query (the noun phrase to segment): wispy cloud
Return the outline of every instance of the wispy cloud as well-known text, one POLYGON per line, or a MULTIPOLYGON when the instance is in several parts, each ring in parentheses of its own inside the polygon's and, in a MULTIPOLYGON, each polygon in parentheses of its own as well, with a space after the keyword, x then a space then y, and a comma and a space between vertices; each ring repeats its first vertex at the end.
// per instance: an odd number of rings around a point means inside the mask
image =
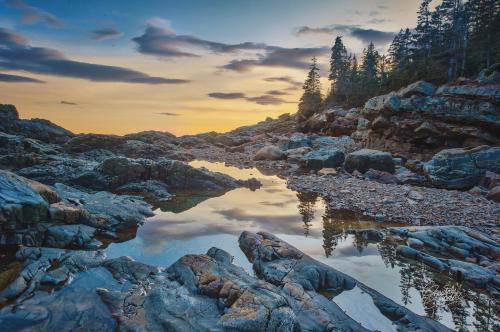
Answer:
POLYGON ((265 93, 269 95, 280 96, 285 95, 289 95, 289 92, 284 91, 280 90, 270 90, 265 93))
POLYGON ((63 101, 65 100, 61 101, 60 100, 60 104, 72 106, 77 106, 78 104, 78 103, 67 101, 63 101))
POLYGON ((98 41, 102 41, 121 37, 124 34, 114 28, 101 28, 99 29, 93 30, 91 33, 91 38, 98 41))
POLYGON ((302 86, 302 82, 294 80, 292 77, 288 76, 280 76, 276 77, 272 77, 264 78, 263 80, 267 82, 284 82, 289 84, 289 86, 286 90, 297 90, 301 88, 302 86))
POLYGON ((169 112, 161 112, 156 114, 167 116, 178 116, 181 114, 169 112))
POLYGON ((277 105, 285 103, 290 103, 285 100, 274 95, 268 93, 260 96, 248 97, 244 93, 238 92, 215 92, 207 94, 209 97, 218 99, 231 100, 240 99, 255 103, 261 105, 277 105))
POLYGON ((23 0, 7 0, 5 4, 11 8, 18 9, 21 13, 21 22, 25 24, 33 24, 37 23, 42 22, 52 27, 60 28, 66 26, 66 23, 58 18, 52 14, 39 8, 29 5, 23 0))
POLYGON ((258 55, 256 59, 244 59, 232 60, 227 64, 220 67, 222 69, 232 70, 240 72, 245 72, 250 70, 254 67, 264 66, 271 67, 282 67, 302 69, 307 68, 310 64, 311 57, 316 57, 327 54, 329 47, 307 48, 285 48, 275 47, 275 48, 262 55, 258 55))
POLYGON ((41 47, 33 47, 27 44, 27 40, 8 29, 0 28, 0 47, 0 65, 0 69, 9 70, 20 70, 32 73, 77 78, 100 82, 118 82, 152 84, 181 84, 189 82, 188 80, 159 77, 152 76, 135 70, 122 67, 89 63, 68 59, 63 53, 56 49, 41 47))
POLYGON ((0 82, 17 83, 45 83, 44 81, 24 76, 15 75, 0 73, 0 82))
POLYGON ((367 43, 372 42, 380 44, 385 44, 393 40, 395 33, 368 28, 364 28, 357 25, 328 25, 330 26, 319 27, 315 27, 303 26, 296 28, 294 32, 296 35, 317 34, 344 34, 362 41, 362 42, 367 43))
POLYGON ((227 93, 223 92, 214 92, 208 94, 209 97, 219 99, 241 99, 245 98, 245 94, 244 93, 236 92, 231 92, 227 93))

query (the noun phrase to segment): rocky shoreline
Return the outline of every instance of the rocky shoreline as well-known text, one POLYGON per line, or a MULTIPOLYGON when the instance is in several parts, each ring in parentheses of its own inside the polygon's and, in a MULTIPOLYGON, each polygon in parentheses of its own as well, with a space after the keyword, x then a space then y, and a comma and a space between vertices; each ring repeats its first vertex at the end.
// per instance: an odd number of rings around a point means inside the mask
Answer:
POLYGON ((0 248, 19 249, 8 269, 0 270, 0 324, 10 330, 32 329, 71 330, 84 326, 88 330, 244 330, 263 331, 330 330, 355 331, 370 330, 348 315, 328 295, 359 289, 368 295, 389 325, 405 331, 442 331, 448 329, 432 319, 419 316, 351 277, 319 262, 271 234, 242 232, 239 246, 253 265, 255 276, 232 264, 231 254, 213 247, 206 254, 186 255, 169 267, 151 266, 125 258, 106 259, 101 250, 110 243, 129 240, 158 205, 185 193, 196 194, 204 199, 217 196, 239 187, 255 190, 261 185, 256 179, 238 180, 224 174, 190 166, 185 162, 196 159, 221 162, 241 168, 255 167, 264 173, 277 174, 286 179, 291 190, 322 196, 329 210, 343 210, 361 214, 380 223, 398 222, 409 227, 380 230, 366 229, 354 233, 364 241, 390 241, 395 255, 427 265, 431 269, 498 297, 500 290, 500 188, 499 85, 463 81, 458 84, 436 88, 424 82, 418 82, 400 91, 370 100, 363 109, 346 111, 332 110, 310 119, 305 127, 297 127, 295 115, 285 115, 223 134, 210 133, 177 137, 168 133, 150 131, 123 136, 88 134, 76 135, 45 120, 21 120, 13 105, 0 105, 0 248), (429 121, 437 123, 437 131, 426 125, 429 121), (411 131, 416 138, 404 143, 411 131))

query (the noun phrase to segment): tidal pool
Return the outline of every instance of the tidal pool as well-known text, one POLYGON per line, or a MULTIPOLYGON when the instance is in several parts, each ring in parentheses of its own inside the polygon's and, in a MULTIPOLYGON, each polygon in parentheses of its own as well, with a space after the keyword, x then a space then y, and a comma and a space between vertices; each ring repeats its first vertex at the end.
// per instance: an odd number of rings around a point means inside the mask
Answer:
MULTIPOLYGON (((245 188, 238 188, 218 197, 209 198, 201 196, 178 197, 157 209, 155 215, 138 228, 135 238, 125 242, 110 244, 106 250, 108 257, 130 256, 141 262, 162 266, 168 266, 184 255, 204 253, 211 247, 218 247, 234 255, 234 263, 253 273, 251 265, 238 246, 238 237, 242 231, 269 231, 316 259, 351 276, 418 314, 428 316, 453 329, 467 331, 490 331, 499 326, 499 309, 495 307, 495 301, 485 293, 478 292, 450 279, 446 276, 433 272, 420 263, 407 260, 395 254, 395 243, 385 239, 378 243, 368 243, 348 232, 353 229, 374 228, 397 226, 378 223, 348 211, 330 211, 318 195, 296 192, 288 189, 285 180, 275 175, 261 172, 257 169, 240 169, 206 161, 192 161, 191 165, 227 174, 238 179, 257 178, 263 186, 255 191, 245 188)), ((331 297, 341 308, 367 328, 389 331, 393 329, 391 322, 381 314, 372 303, 366 303, 367 296, 356 288, 331 297)))

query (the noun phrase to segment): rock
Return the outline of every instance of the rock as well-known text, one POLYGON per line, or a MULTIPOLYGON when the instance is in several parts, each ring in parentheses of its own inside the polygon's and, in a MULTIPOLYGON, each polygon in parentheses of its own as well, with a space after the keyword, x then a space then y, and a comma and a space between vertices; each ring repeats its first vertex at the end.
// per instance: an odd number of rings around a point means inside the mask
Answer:
POLYGON ((399 167, 396 171, 395 175, 397 182, 397 183, 405 185, 422 186, 426 185, 426 178, 423 176, 415 173, 409 170, 404 167, 399 167))
POLYGON ((257 275, 267 281, 281 288, 289 304, 296 314, 298 323, 301 330, 310 330, 319 331, 328 330, 351 331, 367 331, 364 327, 345 314, 334 302, 320 293, 326 291, 338 294, 358 287, 373 299, 373 303, 379 308, 380 312, 395 324, 402 330, 409 329, 418 329, 428 331, 449 331, 446 327, 428 318, 417 315, 356 280, 334 269, 311 258, 285 242, 268 233, 262 232, 257 233, 243 232, 239 239, 240 247, 251 262, 257 275))
POLYGON ((29 120, 19 119, 19 115, 14 105, 5 105, 0 104, 0 132, 16 135, 19 135, 26 138, 30 138, 42 141, 48 143, 56 143, 61 144, 71 139, 74 135, 69 131, 59 126, 58 126, 47 120, 39 119, 33 119, 29 120))
POLYGON ((323 168, 334 168, 340 166, 344 161, 345 157, 343 152, 337 149, 319 148, 321 149, 314 150, 304 155, 300 160, 302 167, 311 170, 319 170, 323 168))
POLYGON ((490 200, 500 203, 500 186, 495 186, 497 187, 492 188, 488 193, 486 197, 490 200))
POLYGON ((421 241, 417 239, 413 238, 409 238, 408 241, 408 245, 413 248, 418 249, 420 249, 424 247, 424 243, 421 241))
POLYGON ((451 189, 468 189, 478 184, 484 175, 486 171, 494 172, 496 173, 500 172, 500 148, 494 147, 483 146, 471 149, 454 149, 444 150, 435 155, 432 160, 426 163, 424 167, 425 174, 431 183, 437 187, 451 189))
POLYGON ((78 153, 85 152, 91 150, 101 149, 113 151, 116 147, 126 143, 126 139, 122 137, 114 135, 90 134, 83 134, 73 138, 65 144, 65 149, 71 152, 78 153))
POLYGON ((499 85, 471 83, 449 85, 443 86, 438 89, 428 83, 420 81, 412 84, 396 93, 392 92, 386 95, 375 97, 367 101, 358 120, 357 130, 351 135, 358 143, 367 148, 382 150, 402 155, 407 158, 428 159, 440 150, 466 146, 475 147, 483 145, 500 145, 500 116, 498 110, 498 97, 499 85))
POLYGON ((436 91, 436 87, 432 84, 424 81, 418 81, 416 82, 411 84, 404 88, 403 88, 397 92, 398 97, 403 98, 407 98, 413 96, 433 96, 436 91))
POLYGON ((364 173, 370 169, 378 170, 388 172, 393 174, 395 170, 394 166, 394 162, 390 153, 374 150, 367 149, 363 149, 348 154, 346 158, 344 163, 344 167, 348 173, 352 173, 355 169, 363 173, 364 173))
POLYGON ((382 171, 376 170, 370 168, 367 172, 364 173, 364 177, 370 180, 376 181, 380 183, 391 184, 398 184, 399 182, 398 178, 394 175, 390 173, 382 171))
POLYGON ((266 146, 257 151, 257 152, 253 158, 253 160, 257 161, 266 160, 280 160, 284 159, 284 153, 278 148, 274 146, 266 146))
POLYGON ((39 192, 40 186, 37 185, 33 186, 33 182, 7 171, 0 170, 0 230, 4 231, 8 229, 15 229, 24 226, 37 223, 41 221, 47 220, 48 216, 49 204, 39 192))
POLYGON ((148 180, 141 182, 131 182, 119 187, 115 190, 117 193, 132 194, 138 194, 159 201, 167 201, 171 199, 173 195, 168 192, 169 188, 166 184, 160 181, 154 180, 148 180))

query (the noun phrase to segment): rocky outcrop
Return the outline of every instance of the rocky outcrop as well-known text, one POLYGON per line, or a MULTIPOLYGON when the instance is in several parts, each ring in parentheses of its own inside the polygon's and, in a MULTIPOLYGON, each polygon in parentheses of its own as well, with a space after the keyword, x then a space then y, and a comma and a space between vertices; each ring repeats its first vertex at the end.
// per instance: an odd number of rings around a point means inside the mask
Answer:
POLYGON ((492 145, 500 145, 500 113, 498 109, 500 101, 498 95, 500 88, 499 84, 482 84, 470 81, 463 81, 437 88, 431 84, 420 81, 398 91, 385 95, 375 97, 367 101, 361 113, 362 117, 358 121, 358 129, 352 136, 365 147, 384 150, 410 157, 416 157, 420 159, 426 159, 442 149, 467 146, 474 147, 487 144, 492 145))
MULTIPOLYGON (((315 260, 271 234, 242 232, 239 241, 240 247, 253 264, 256 275, 250 275, 242 268, 232 264, 233 257, 222 249, 210 248, 206 254, 186 255, 167 268, 153 266, 135 261, 128 257, 106 259, 99 251, 78 251, 48 248, 21 248, 16 256, 23 269, 8 287, 0 291, 0 301, 4 306, 0 311, 0 325, 7 330, 29 329, 34 330, 75 330, 82 326, 89 331, 136 330, 140 331, 163 330, 181 331, 206 330, 241 331, 381 331, 385 328, 409 331, 450 331, 446 327, 431 319, 417 315, 349 276, 315 260), (360 291, 372 300, 374 311, 366 314, 382 316, 368 328, 360 315, 349 316, 336 302, 335 297, 353 291, 360 291)), ((465 229, 450 227, 432 233, 396 228, 386 233, 379 230, 361 230, 356 234, 372 242, 383 241, 386 236, 395 236, 403 243, 408 239, 420 242, 419 250, 439 249, 436 244, 449 249, 451 244, 470 245, 470 252, 492 257, 495 246, 482 234, 465 229)))
POLYGON ((393 174, 395 170, 394 162, 392 157, 390 153, 374 150, 366 149, 362 149, 348 154, 346 158, 344 163, 344 167, 347 172, 351 173, 356 170, 362 173, 364 173, 371 169, 388 172, 393 174))
POLYGON ((138 224, 143 221, 145 217, 153 215, 149 205, 137 198, 125 195, 119 196, 106 192, 88 193, 80 191, 62 184, 57 184, 52 188, 37 182, 23 178, 7 171, 0 171, 0 246, 9 245, 45 246, 59 248, 77 248, 94 249, 99 247, 103 244, 95 238, 102 237, 118 238, 117 232, 138 224))
POLYGON ((29 120, 19 119, 19 115, 15 106, 13 105, 0 104, 0 132, 2 132, 14 135, 21 135, 21 136, 38 140, 48 143, 56 143, 60 144, 67 141, 74 136, 71 132, 44 119, 33 119, 29 120))
POLYGON ((427 177, 433 185, 441 188, 454 189, 468 189, 480 183, 487 171, 495 173, 500 173, 500 148, 496 147, 483 146, 470 149, 454 149, 444 150, 438 153, 428 162, 424 166, 424 170, 427 177))
POLYGON ((446 327, 428 318, 417 315, 356 280, 326 265, 316 261, 280 239, 268 233, 262 232, 256 234, 244 231, 239 238, 240 247, 247 257, 253 264, 254 270, 259 277, 281 288, 292 309, 296 312, 298 322, 302 330, 327 331, 331 330, 348 331, 366 331, 364 327, 350 317, 333 301, 321 294, 327 293, 339 294, 357 287, 369 295, 380 312, 402 330, 441 331, 449 331, 446 327))

